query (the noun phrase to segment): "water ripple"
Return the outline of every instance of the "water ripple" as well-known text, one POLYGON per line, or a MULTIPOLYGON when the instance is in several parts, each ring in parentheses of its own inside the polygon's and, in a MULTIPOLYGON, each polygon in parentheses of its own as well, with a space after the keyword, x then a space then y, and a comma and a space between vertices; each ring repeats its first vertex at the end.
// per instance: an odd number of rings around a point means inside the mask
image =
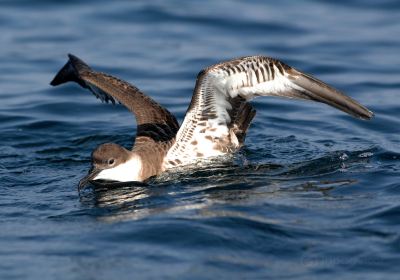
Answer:
POLYGON ((130 279, 134 275, 140 278, 190 278, 299 279, 397 279, 399 258, 400 133, 399 102, 399 2, 393 0, 332 2, 308 0, 300 2, 226 1, 98 1, 20 1, 1 1, 0 24, 2 51, 0 55, 1 86, 0 189, 1 224, 0 241, 0 279, 36 278, 41 279, 130 279), (100 143, 115 142, 130 149, 136 132, 134 119, 126 108, 100 103, 89 93, 72 84, 52 89, 49 83, 66 58, 66 53, 73 53, 83 58, 96 69, 126 79, 164 105, 182 121, 191 97, 197 73, 207 66, 228 58, 257 54, 276 57, 333 85, 372 109, 377 116, 371 121, 363 122, 320 104, 270 98, 254 99, 257 115, 249 131, 245 146, 235 157, 203 166, 166 173, 143 184, 91 187, 78 196, 77 183, 88 172, 91 151, 100 143))

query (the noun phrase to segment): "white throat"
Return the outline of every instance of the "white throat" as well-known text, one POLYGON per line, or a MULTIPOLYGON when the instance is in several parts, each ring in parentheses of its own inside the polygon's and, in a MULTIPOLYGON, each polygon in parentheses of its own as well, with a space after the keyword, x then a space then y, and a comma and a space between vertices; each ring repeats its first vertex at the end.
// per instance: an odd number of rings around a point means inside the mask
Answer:
POLYGON ((142 172, 142 162, 140 157, 134 154, 128 161, 124 163, 108 169, 102 170, 93 180, 103 179, 104 180, 112 180, 122 182, 139 181, 143 181, 141 174, 142 172))

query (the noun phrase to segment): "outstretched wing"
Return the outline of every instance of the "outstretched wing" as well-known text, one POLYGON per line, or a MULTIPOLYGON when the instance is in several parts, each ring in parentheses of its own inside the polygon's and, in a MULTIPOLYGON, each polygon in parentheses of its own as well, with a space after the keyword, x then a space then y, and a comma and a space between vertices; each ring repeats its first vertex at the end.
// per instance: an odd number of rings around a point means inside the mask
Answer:
POLYGON ((164 164, 167 166, 191 163, 198 158, 221 155, 238 148, 241 144, 239 134, 234 131, 239 130, 237 124, 241 122, 244 128, 241 132, 243 138, 250 121, 254 115, 254 111, 249 108, 246 102, 257 96, 276 96, 289 98, 310 100, 325 103, 358 118, 369 119, 373 116, 372 112, 349 97, 312 76, 305 74, 275 59, 262 56, 252 56, 237 59, 215 65, 205 69, 199 73, 191 102, 183 123, 177 135, 176 141, 169 151, 164 164))
POLYGON ((137 127, 136 146, 139 142, 144 143, 148 140, 152 140, 158 142, 166 142, 174 139, 179 128, 178 122, 172 114, 152 99, 144 94, 136 87, 124 81, 109 75, 92 70, 89 66, 77 57, 73 55, 69 54, 69 60, 53 79, 51 85, 56 86, 70 81, 78 83, 81 86, 88 89, 98 98, 107 103, 111 101, 113 104, 117 101, 121 103, 131 111, 136 117, 137 127))

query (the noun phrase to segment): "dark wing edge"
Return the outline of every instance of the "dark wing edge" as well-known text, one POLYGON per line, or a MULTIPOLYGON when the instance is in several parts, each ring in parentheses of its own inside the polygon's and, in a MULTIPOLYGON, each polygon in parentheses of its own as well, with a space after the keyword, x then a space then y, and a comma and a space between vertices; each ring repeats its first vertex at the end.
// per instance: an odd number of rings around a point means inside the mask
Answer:
POLYGON ((69 60, 59 71, 50 83, 53 87, 68 82, 75 82, 85 89, 89 89, 96 97, 107 103, 112 101, 113 105, 117 101, 124 105, 135 115, 138 128, 136 137, 148 137, 157 142, 162 141, 169 141, 175 138, 176 134, 179 129, 179 125, 175 117, 166 109, 149 97, 144 94, 136 87, 122 80, 107 74, 92 70, 87 64, 77 57, 68 53, 69 60))

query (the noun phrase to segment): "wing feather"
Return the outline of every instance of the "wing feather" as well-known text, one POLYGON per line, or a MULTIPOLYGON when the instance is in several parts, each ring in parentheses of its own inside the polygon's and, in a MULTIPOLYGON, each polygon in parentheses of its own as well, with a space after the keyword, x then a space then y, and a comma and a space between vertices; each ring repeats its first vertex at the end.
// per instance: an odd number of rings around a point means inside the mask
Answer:
POLYGON ((89 66, 76 56, 69 54, 69 60, 61 70, 57 74, 52 81, 51 85, 56 86, 70 81, 78 83, 82 87, 90 90, 97 98, 106 103, 111 102, 114 104, 118 101, 126 107, 135 115, 137 124, 137 138, 142 137, 150 139, 157 142, 164 141, 170 141, 174 139, 179 128, 178 123, 175 118, 168 110, 164 108, 152 99, 144 94, 136 87, 122 80, 107 74, 94 71, 89 66))
POLYGON ((176 142, 168 152, 165 163, 166 168, 180 164, 186 164, 194 162, 199 158, 222 155, 238 149, 243 142, 246 131, 255 114, 255 110, 247 102, 258 96, 275 96, 288 98, 310 100, 325 103, 358 118, 369 119, 373 116, 372 112, 354 100, 321 81, 297 70, 276 59, 262 56, 251 56, 232 60, 214 65, 203 70, 199 73, 191 102, 183 123, 177 134, 176 142))

